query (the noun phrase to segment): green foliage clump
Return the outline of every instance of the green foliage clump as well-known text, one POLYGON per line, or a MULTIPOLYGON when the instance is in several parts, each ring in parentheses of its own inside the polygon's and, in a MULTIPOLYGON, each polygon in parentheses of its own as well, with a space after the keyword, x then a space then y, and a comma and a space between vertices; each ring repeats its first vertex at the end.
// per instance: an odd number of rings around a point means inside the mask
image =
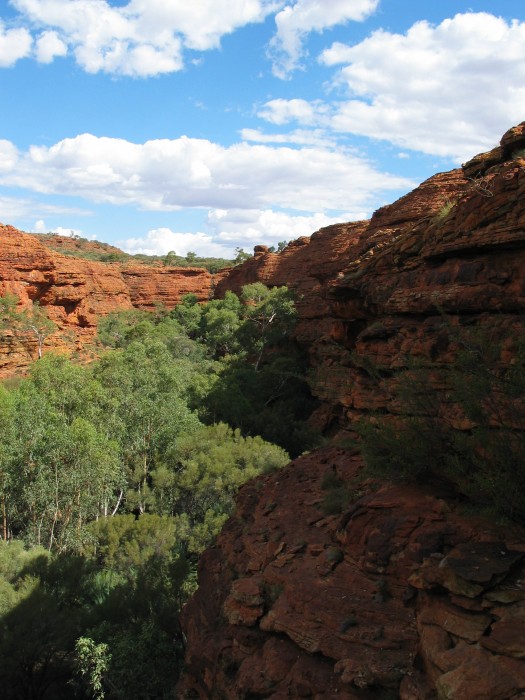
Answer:
POLYGON ((38 358, 42 357, 45 340, 56 330, 56 325, 47 315, 46 311, 35 301, 30 308, 18 309, 18 297, 8 294, 0 298, 0 331, 9 330, 15 339, 24 346, 29 353, 36 344, 38 358))
POLYGON ((449 215, 452 211, 456 203, 455 201, 450 200, 446 200, 438 211, 435 215, 435 219, 437 222, 441 222, 445 220, 449 215))
POLYGON ((202 426, 193 433, 185 435, 166 454, 165 461, 153 473, 152 478, 156 499, 155 507, 158 512, 175 516, 179 535, 189 552, 197 553, 203 550, 219 532, 222 525, 233 509, 233 498, 239 487, 248 480, 263 473, 282 467, 289 461, 289 456, 282 448, 266 442, 258 436, 244 438, 238 429, 234 431, 227 425, 220 423, 210 426, 202 426))
MULTIPOLYGON (((99 326, 99 343, 107 349, 100 359, 87 366, 76 365, 64 357, 47 354, 32 365, 28 376, 0 387, 0 682, 7 700, 25 697, 82 698, 171 698, 184 650, 177 620, 183 603, 195 588, 197 555, 209 546, 232 511, 236 492, 245 481, 283 466, 290 459, 286 447, 299 454, 307 445, 304 421, 312 407, 300 355, 289 335, 295 319, 294 303, 287 288, 269 290, 259 283, 245 288, 241 298, 229 292, 224 299, 201 304, 190 294, 171 312, 159 307, 153 314, 135 311, 110 314, 99 326)), ((17 299, 0 299, 0 317, 10 324, 17 299)))

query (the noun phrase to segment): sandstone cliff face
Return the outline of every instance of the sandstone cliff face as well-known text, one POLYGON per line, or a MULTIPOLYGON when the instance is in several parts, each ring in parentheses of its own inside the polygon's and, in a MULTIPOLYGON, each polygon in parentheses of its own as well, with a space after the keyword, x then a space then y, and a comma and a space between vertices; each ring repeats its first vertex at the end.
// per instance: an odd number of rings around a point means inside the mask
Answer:
MULTIPOLYGON (((50 250, 34 236, 25 234, 9 226, 0 226, 0 296, 9 293, 17 295, 21 306, 28 307, 37 301, 57 325, 57 331, 46 340, 46 347, 69 353, 77 351, 87 357, 95 340, 97 320, 111 311, 136 308, 153 310, 156 304, 163 304, 168 308, 173 308, 185 293, 194 293, 202 301, 208 300, 213 292, 213 278, 206 270, 195 268, 152 267, 141 265, 108 264, 70 257, 50 250)), ((31 344, 21 344, 7 332, 0 340, 0 376, 6 376, 25 369, 36 356, 31 344)))
MULTIPOLYGON (((186 671, 179 686, 179 697, 243 699, 254 698, 399 698, 403 700, 517 700, 525 697, 525 533, 519 528, 499 530, 495 525, 466 516, 454 502, 432 489, 360 481, 361 460, 331 447, 300 458, 279 473, 243 487, 236 510, 217 542, 200 560, 199 591, 184 611, 183 627, 188 638, 186 671), (324 516, 321 508, 329 478, 342 480, 351 494, 349 505, 340 516, 324 516)), ((297 338, 307 349, 312 369, 312 391, 324 402, 314 418, 328 435, 352 434, 356 420, 373 411, 395 418, 398 409, 392 384, 415 363, 432 371, 433 382, 446 402, 446 370, 458 352, 453 337, 467 328, 481 328, 493 336, 499 361, 511 364, 513 348, 505 339, 523 337, 525 294, 525 161, 521 156, 525 135, 524 123, 506 133, 497 149, 476 157, 460 169, 434 176, 397 202, 376 212, 370 221, 329 227, 293 243, 280 255, 258 249, 254 258, 235 270, 217 286, 218 295, 258 280, 270 285, 286 284, 296 290, 299 315, 297 338), (379 381, 363 368, 369 363, 378 369, 379 381)), ((461 428, 464 415, 451 416, 461 428)))
POLYGON ((359 481, 360 460, 330 447, 298 459, 276 474, 256 480, 241 489, 235 514, 227 523, 215 546, 202 555, 199 566, 199 592, 184 610, 183 627, 187 636, 187 668, 179 686, 178 697, 235 700, 251 698, 381 699, 422 700, 489 700, 522 698, 525 691, 525 547, 522 530, 499 530, 453 511, 445 500, 420 488, 359 481), (326 480, 336 477, 354 487, 352 502, 342 515, 323 516, 320 506, 326 495, 326 480))
POLYGON ((245 284, 260 281, 272 286, 286 284, 296 291, 299 320, 296 337, 307 349, 312 369, 312 391, 324 402, 317 415, 318 423, 325 431, 348 431, 363 410, 395 411, 386 381, 378 392, 356 357, 375 364, 384 373, 412 365, 414 361, 437 368, 449 366, 454 349, 442 333, 443 317, 452 329, 470 324, 493 328, 495 337, 524 332, 522 314, 525 304, 525 160, 520 154, 525 138, 523 124, 506 133, 499 148, 476 157, 462 168, 434 176, 395 203, 377 211, 370 221, 332 226, 290 244, 281 254, 259 252, 253 259, 233 271, 216 286, 219 295, 230 289, 237 291, 245 284))

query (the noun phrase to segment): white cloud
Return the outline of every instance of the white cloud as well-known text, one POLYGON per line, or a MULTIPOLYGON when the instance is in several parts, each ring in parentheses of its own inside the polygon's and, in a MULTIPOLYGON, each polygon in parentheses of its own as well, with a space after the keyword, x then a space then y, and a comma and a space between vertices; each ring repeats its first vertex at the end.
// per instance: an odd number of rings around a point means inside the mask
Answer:
POLYGON ((45 31, 40 35, 36 41, 36 47, 35 54, 38 62, 43 63, 51 63, 55 57, 63 56, 67 55, 67 45, 61 40, 56 32, 52 31, 45 31))
MULTIPOLYGON (((221 37, 249 23, 260 22, 271 12, 275 11, 283 3, 270 0, 173 0, 133 0, 122 6, 111 5, 107 0, 12 0, 12 4, 21 14, 23 19, 39 29, 49 30, 55 37, 53 47, 49 38, 45 40, 43 46, 37 45, 37 59, 45 62, 58 55, 64 55, 64 46, 72 50, 79 65, 89 73, 104 72, 123 75, 143 77, 181 70, 183 66, 183 50, 188 49, 203 51, 219 47, 221 37)), ((31 40, 28 30, 24 28, 25 35, 31 40)))
POLYGON ((207 222, 213 233, 214 238, 225 243, 229 242, 232 248, 237 246, 250 248, 257 244, 274 245, 280 241, 287 240, 293 240, 301 236, 306 236, 323 227, 343 221, 360 219, 365 217, 364 212, 355 212, 342 214, 335 217, 318 212, 311 215, 296 215, 280 211, 267 210, 214 210, 209 212, 207 222))
POLYGON ((32 221, 34 216, 54 215, 89 216, 92 212, 82 209, 47 203, 39 202, 31 198, 23 198, 4 196, 0 196, 0 220, 4 223, 12 223, 16 220, 23 220, 18 226, 28 226, 30 221, 32 221))
POLYGON ((281 208, 307 212, 334 210, 370 210, 382 203, 385 191, 405 191, 415 184, 405 178, 382 173, 366 160, 347 153, 320 147, 293 148, 244 143, 223 147, 206 140, 183 137, 173 140, 153 140, 139 145, 123 140, 83 134, 74 138, 63 140, 50 147, 33 146, 6 170, 0 173, 0 184, 22 187, 41 193, 77 196, 99 203, 130 204, 146 210, 171 211, 184 207, 195 208, 249 209, 281 208))
POLYGON ((309 146, 335 147, 337 143, 336 139, 329 136, 323 129, 298 129, 288 133, 272 134, 267 134, 255 129, 246 128, 241 130, 241 137, 244 141, 271 144, 291 144, 309 146))
POLYGON ((303 55, 303 42, 306 35, 313 31, 319 32, 350 20, 361 21, 374 12, 380 0, 296 0, 293 4, 289 3, 276 15, 277 32, 270 44, 269 53, 273 60, 273 72, 277 77, 286 78, 290 72, 297 68, 303 55))
MULTIPOLYGON (((525 23, 507 21, 486 13, 466 13, 447 19, 436 27, 423 20, 415 24, 403 35, 379 30, 357 45, 349 46, 337 43, 323 53, 320 60, 327 66, 342 65, 335 84, 346 87, 352 98, 341 103, 331 119, 331 126, 335 131, 352 133, 389 141, 403 148, 408 148, 439 156, 452 157, 459 162, 493 146, 502 132, 525 117, 525 23)), ((285 114, 285 106, 280 104, 277 114, 285 114)))
POLYGON ((0 140, 0 174, 3 172, 8 172, 14 169, 18 160, 18 151, 15 145, 7 140, 0 140))
POLYGON ((278 98, 268 101, 258 110, 257 115, 269 122, 278 125, 282 125, 294 121, 299 121, 301 124, 310 126, 322 123, 323 119, 328 112, 328 107, 319 100, 308 102, 307 100, 295 98, 289 99, 278 98))
POLYGON ((222 257, 229 258, 233 257, 231 247, 214 241, 211 235, 201 232, 176 232, 164 227, 149 231, 144 238, 131 238, 119 241, 115 244, 129 254, 164 255, 171 251, 175 251, 179 255, 185 256, 190 250, 203 257, 222 257))
POLYGON ((6 29, 2 21, 0 21, 0 67, 9 67, 13 65, 20 59, 30 55, 33 41, 31 35, 27 29, 23 28, 18 28, 6 29))
POLYGON ((166 227, 151 230, 143 237, 121 240, 116 244, 130 254, 141 253, 151 255, 163 255, 173 250, 178 254, 184 256, 191 250, 200 256, 232 259, 235 255, 235 248, 240 247, 249 252, 258 244, 275 245, 279 242, 293 240, 301 236, 309 235, 320 228, 346 220, 364 218, 362 212, 333 217, 321 213, 305 216, 295 215, 269 209, 261 210, 216 209, 208 212, 206 223, 207 232, 178 232, 166 227))
MULTIPOLYGON (((78 229, 58 227, 52 228, 48 227, 43 219, 38 219, 35 223, 31 230, 35 233, 54 233, 66 237, 70 237, 83 236, 83 232, 78 229)), ((94 239, 94 236, 91 236, 91 239, 94 239)))

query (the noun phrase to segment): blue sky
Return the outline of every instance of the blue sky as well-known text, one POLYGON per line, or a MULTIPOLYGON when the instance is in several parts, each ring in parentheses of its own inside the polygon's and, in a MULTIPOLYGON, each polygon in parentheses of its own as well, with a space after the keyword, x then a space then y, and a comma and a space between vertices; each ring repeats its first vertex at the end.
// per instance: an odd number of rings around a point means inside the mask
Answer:
POLYGON ((27 231, 73 233, 118 245, 129 252, 197 254, 232 257, 234 249, 289 240, 332 223, 369 217, 375 209, 398 198, 435 172, 446 170, 497 144, 502 132, 525 119, 525 6, 522 0, 463 1, 385 0, 38 0, 0 0, 0 221, 27 231))

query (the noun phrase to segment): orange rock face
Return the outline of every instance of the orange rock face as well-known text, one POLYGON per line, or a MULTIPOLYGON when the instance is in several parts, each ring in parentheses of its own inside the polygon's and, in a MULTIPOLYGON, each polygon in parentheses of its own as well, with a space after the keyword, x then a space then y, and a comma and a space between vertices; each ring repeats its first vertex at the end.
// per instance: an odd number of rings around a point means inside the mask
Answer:
POLYGON ((454 700, 488 700, 517 698, 525 686, 525 533, 520 529, 501 531, 457 515, 444 500, 420 488, 355 482, 355 494, 343 515, 324 515, 322 505, 327 496, 326 480, 335 477, 350 484, 360 470, 360 460, 330 447, 298 459, 276 474, 258 479, 241 489, 234 517, 227 523, 216 545, 202 556, 199 567, 199 591, 183 612, 183 627, 187 636, 187 669, 179 685, 179 698, 253 698, 315 698, 319 700, 396 697, 406 700, 429 700, 436 697, 454 700))
POLYGON ((460 169, 434 176, 396 202, 377 211, 370 221, 331 226, 293 242, 281 253, 260 253, 243 265, 235 269, 216 286, 219 295, 230 289, 237 291, 245 284, 260 281, 270 286, 286 284, 296 291, 299 320, 296 337, 307 349, 312 369, 312 391, 324 402, 317 414, 318 424, 325 429, 348 431, 364 410, 395 411, 387 381, 379 392, 362 368, 363 362, 372 362, 385 373, 399 371, 414 364, 445 369, 453 356, 453 348, 443 330, 443 317, 452 330, 467 325, 494 329, 494 338, 523 334, 525 299, 525 160, 513 154, 519 151, 525 138, 522 124, 503 136, 501 146, 487 154, 481 154, 460 169))
MULTIPOLYGON (((46 340, 46 347, 69 353, 76 350, 86 354, 95 341, 97 319, 113 311, 136 308, 153 310, 156 304, 163 304, 168 308, 173 308, 184 294, 193 293, 202 301, 208 300, 212 293, 212 275, 201 268, 181 268, 120 265, 116 263, 109 264, 70 257, 50 250, 38 240, 38 236, 25 234, 9 226, 0 226, 0 296, 10 292, 19 298, 21 306, 28 306, 37 301, 57 325, 57 331, 46 340)), ((25 369, 35 356, 35 350, 26 342, 22 348, 7 332, 0 341, 0 377, 25 369)))
MULTIPOLYGON (((278 474, 260 479, 242 489, 235 514, 226 525, 215 547, 206 552, 200 562, 199 591, 183 612, 183 627, 188 639, 187 668, 178 688, 180 698, 313 698, 317 700, 397 697, 405 700, 516 700, 525 696, 525 532, 519 528, 500 530, 492 524, 464 517, 431 488, 364 484, 357 479, 361 461, 331 448, 299 458, 278 474), (323 515, 324 480, 336 476, 351 493, 350 504, 340 516, 323 515)), ((399 201, 376 212, 370 221, 332 226, 292 243, 280 255, 258 250, 254 258, 229 273, 217 287, 218 295, 259 280, 268 285, 287 285, 296 291, 299 321, 295 335, 309 353, 312 390, 323 402, 314 419, 329 434, 352 434, 353 423, 373 411, 396 418, 394 383, 416 364, 429 370, 433 385, 446 401, 446 371, 458 353, 452 337, 467 328, 484 329, 494 340, 500 363, 511 363, 514 355, 506 337, 523 338, 525 298, 525 161, 519 156, 525 140, 525 123, 509 131, 495 150, 476 157, 462 168, 434 176, 399 201), (367 362, 379 370, 379 380, 365 370, 367 362)), ((452 424, 469 429, 464 417, 450 406, 448 416, 452 424)))

